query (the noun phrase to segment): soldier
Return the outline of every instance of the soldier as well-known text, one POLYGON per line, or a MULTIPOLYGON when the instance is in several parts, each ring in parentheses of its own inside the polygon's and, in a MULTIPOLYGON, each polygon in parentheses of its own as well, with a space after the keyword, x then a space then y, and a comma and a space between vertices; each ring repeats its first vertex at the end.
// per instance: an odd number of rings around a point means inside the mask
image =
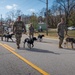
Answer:
POLYGON ((13 33, 15 34, 17 47, 19 50, 20 46, 20 45, 22 34, 23 28, 25 33, 26 33, 26 29, 24 24, 21 20, 21 15, 20 17, 19 15, 17 20, 19 20, 15 22, 13 26, 13 33))
POLYGON ((29 32, 29 36, 31 39, 34 35, 34 28, 32 24, 33 23, 30 23, 29 32))
POLYGON ((3 37, 4 31, 4 26, 3 26, 1 21, 0 28, 0 29, 1 41, 3 41, 3 37))
POLYGON ((61 18, 61 22, 59 23, 58 23, 57 27, 57 31, 59 38, 59 48, 64 48, 60 45, 62 45, 64 38, 64 32, 67 36, 67 29, 65 25, 64 20, 65 19, 61 18))

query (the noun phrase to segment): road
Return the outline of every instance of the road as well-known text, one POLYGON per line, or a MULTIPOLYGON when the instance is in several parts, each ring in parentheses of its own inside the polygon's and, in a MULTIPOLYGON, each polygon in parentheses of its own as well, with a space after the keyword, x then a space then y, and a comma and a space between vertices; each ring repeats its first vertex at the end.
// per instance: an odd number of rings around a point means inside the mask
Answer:
MULTIPOLYGON (((69 48, 65 48, 61 49, 58 48, 58 39, 44 38, 43 38, 42 42, 37 41, 35 42, 34 43, 34 48, 30 49, 28 49, 27 45, 26 48, 23 48, 23 40, 27 37, 28 37, 27 35, 23 35, 22 38, 21 45, 20 43, 21 48, 19 49, 16 48, 15 38, 13 38, 14 40, 14 42, 11 42, 11 40, 8 41, 10 42, 0 41, 0 75, 75 75, 75 49, 71 49, 70 47, 70 43, 69 45, 69 48)), ((75 48, 75 45, 74 46, 75 48)))

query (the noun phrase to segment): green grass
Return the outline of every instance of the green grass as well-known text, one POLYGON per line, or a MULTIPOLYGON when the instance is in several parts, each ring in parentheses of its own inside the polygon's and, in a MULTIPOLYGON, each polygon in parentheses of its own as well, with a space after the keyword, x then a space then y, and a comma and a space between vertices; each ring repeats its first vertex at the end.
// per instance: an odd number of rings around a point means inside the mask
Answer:
MULTIPOLYGON (((47 37, 54 38, 58 38, 57 31, 56 29, 50 29, 48 32, 48 37, 46 34, 46 30, 45 32, 41 32, 40 34, 40 32, 36 33, 35 34, 35 35, 42 34, 43 34, 47 37)), ((75 30, 70 30, 72 31, 68 31, 68 35, 75 38, 75 30)))
POLYGON ((75 30, 71 31, 68 31, 69 36, 71 36, 75 38, 75 30))

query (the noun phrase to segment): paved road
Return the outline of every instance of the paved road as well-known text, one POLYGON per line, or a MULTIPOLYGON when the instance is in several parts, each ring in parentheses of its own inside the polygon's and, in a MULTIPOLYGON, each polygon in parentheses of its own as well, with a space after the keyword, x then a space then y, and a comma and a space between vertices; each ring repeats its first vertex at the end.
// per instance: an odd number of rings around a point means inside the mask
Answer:
MULTIPOLYGON (((13 42, 9 41, 11 42, 0 41, 0 75, 75 75, 75 49, 74 50, 70 48, 59 49, 58 46, 58 41, 57 39, 53 39, 43 38, 43 41, 41 42, 35 42, 35 44, 34 49, 33 47, 30 51, 26 45, 26 48, 23 48, 23 41, 25 37, 29 37, 25 35, 23 35, 21 43, 21 48, 18 50, 16 47, 16 46, 15 42, 13 42), (11 48, 7 47, 9 46, 13 48, 11 48)), ((15 38, 13 38, 14 40, 15 41, 15 38)), ((73 46, 75 47, 75 45, 73 46)))

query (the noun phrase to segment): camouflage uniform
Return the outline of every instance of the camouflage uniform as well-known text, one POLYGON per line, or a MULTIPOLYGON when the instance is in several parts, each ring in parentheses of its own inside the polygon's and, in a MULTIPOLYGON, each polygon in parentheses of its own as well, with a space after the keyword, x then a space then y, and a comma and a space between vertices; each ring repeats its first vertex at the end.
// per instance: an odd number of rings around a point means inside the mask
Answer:
POLYGON ((31 39, 34 35, 34 27, 31 25, 29 28, 29 36, 31 39))
POLYGON ((2 25, 0 25, 0 31, 1 39, 3 42, 3 38, 4 30, 4 26, 2 25))
POLYGON ((26 30, 23 22, 21 21, 16 21, 13 26, 13 29, 14 35, 15 33, 17 47, 19 48, 19 45, 21 41, 22 33, 23 29, 24 29, 26 33, 26 30))
POLYGON ((57 31, 59 38, 59 48, 63 48, 61 46, 63 42, 64 38, 64 32, 66 31, 66 27, 65 24, 60 22, 61 23, 58 23, 57 27, 57 31))

